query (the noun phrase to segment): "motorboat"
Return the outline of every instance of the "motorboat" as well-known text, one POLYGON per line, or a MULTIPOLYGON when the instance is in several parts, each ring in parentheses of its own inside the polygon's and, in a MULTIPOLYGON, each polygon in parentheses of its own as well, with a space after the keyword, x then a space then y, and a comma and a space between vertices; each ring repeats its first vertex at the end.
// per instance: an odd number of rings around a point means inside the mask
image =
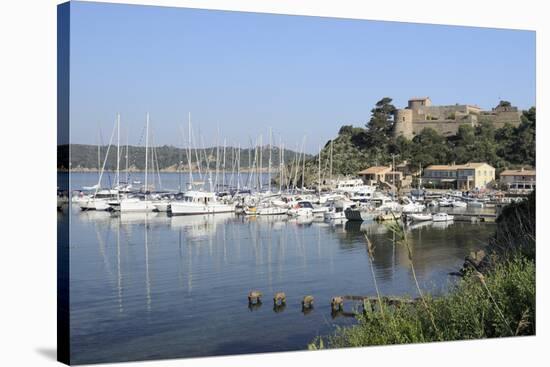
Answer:
POLYGON ((301 200, 303 201, 298 201, 293 207, 288 210, 287 214, 294 217, 301 216, 313 216, 313 211, 314 209, 312 203, 309 201, 301 200))
POLYGON ((409 215, 409 216, 413 222, 430 221, 432 220, 432 214, 428 213, 413 213, 409 215))
POLYGON ((233 212, 235 211, 235 207, 231 205, 219 200, 217 196, 213 192, 191 191, 183 193, 183 198, 179 200, 170 201, 171 213, 174 215, 211 214, 233 212))
POLYGON ((436 213, 432 215, 432 221, 436 222, 440 222, 453 221, 455 216, 449 215, 446 213, 436 213))
POLYGON ((114 211, 127 212, 149 212, 154 211, 157 209, 154 204, 153 200, 149 199, 147 195, 143 194, 138 194, 140 195, 135 195, 126 197, 119 200, 115 200, 109 201, 109 205, 114 211))
POLYGON ((344 210, 345 217, 349 221, 370 221, 374 220, 379 213, 372 208, 362 207, 356 208, 358 207, 349 207, 344 210))
POLYGON ((341 180, 337 182, 336 187, 334 191, 338 193, 357 194, 361 193, 363 196, 368 195, 372 196, 375 190, 375 187, 367 185, 365 185, 362 179, 349 179, 345 180, 341 180))
POLYGON ((438 206, 441 207, 450 207, 452 206, 454 201, 446 198, 443 198, 438 201, 438 206))
POLYGON ((78 201, 78 204, 82 210, 96 210, 100 211, 105 210, 110 210, 109 202, 117 197, 118 193, 116 190, 108 189, 98 190, 96 194, 91 195, 85 200, 78 201))
POLYGON ((265 207, 261 207, 256 209, 256 214, 259 215, 283 215, 287 213, 288 209, 282 207, 272 206, 267 206, 265 207))
POLYGON ((324 215, 329 211, 330 207, 326 205, 322 206, 314 206, 312 212, 314 216, 324 218, 324 215))
POLYGON ((330 220, 345 219, 346 217, 345 211, 348 207, 349 208, 356 204, 350 201, 340 200, 339 201, 333 202, 326 212, 324 214, 324 219, 326 220, 330 220))
POLYGON ((402 212, 405 213, 420 213, 424 211, 425 209, 425 205, 415 202, 411 202, 402 206, 402 212))
POLYGON ((453 200, 451 205, 455 208, 465 208, 467 207, 467 203, 462 201, 457 200, 453 200))

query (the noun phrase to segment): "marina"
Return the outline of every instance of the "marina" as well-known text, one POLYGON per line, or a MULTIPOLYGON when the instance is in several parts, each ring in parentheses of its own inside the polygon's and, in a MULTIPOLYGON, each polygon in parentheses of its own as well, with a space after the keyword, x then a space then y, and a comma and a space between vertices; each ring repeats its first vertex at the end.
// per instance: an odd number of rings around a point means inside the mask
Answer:
MULTIPOLYGON (((58 225, 71 227, 71 326, 74 336, 75 364, 123 360, 130 354, 137 359, 152 359, 159 355, 167 358, 212 355, 304 349, 313 338, 333 332, 336 326, 351 325, 362 301, 353 297, 375 294, 364 237, 366 233, 376 246, 376 255, 372 264, 382 295, 396 298, 417 296, 405 249, 397 243, 385 223, 374 220, 349 220, 341 217, 330 221, 331 207, 338 201, 328 200, 329 205, 316 203, 315 194, 309 194, 311 208, 295 208, 296 213, 305 210, 305 214, 274 213, 270 215, 238 213, 236 205, 231 212, 211 214, 175 215, 159 210, 148 211, 82 210, 77 202, 66 203, 58 213, 58 225), (252 290, 263 293, 263 302, 250 304, 247 297, 252 290), (274 306, 271 299, 279 292, 285 293, 285 301, 274 306), (331 299, 342 296, 342 309, 332 310, 331 299), (313 307, 301 307, 306 295, 314 298, 313 307), (314 215, 313 207, 328 209, 314 215)), ((494 234, 494 226, 489 223, 473 223, 454 220, 441 222, 428 221, 407 223, 405 228, 411 239, 417 275, 424 289, 436 295, 446 291, 456 278, 449 275, 461 266, 466 255, 477 249, 494 234)), ((71 173, 71 191, 94 185, 98 173, 71 173)), ((490 215, 492 208, 443 208, 453 215, 490 215)), ((269 201, 282 206, 286 199, 293 209, 300 201, 288 195, 269 195, 269 201)), ((177 187, 180 180, 178 173, 160 173, 164 187, 177 187)), ((346 200, 341 207, 344 211, 361 201, 346 200)), ((144 173, 132 173, 133 181, 144 182, 144 173)), ((379 206, 398 208, 387 200, 379 200, 379 206)), ((265 183, 269 175, 264 174, 260 176, 265 183)), ((435 213, 444 209, 431 208, 435 213)))

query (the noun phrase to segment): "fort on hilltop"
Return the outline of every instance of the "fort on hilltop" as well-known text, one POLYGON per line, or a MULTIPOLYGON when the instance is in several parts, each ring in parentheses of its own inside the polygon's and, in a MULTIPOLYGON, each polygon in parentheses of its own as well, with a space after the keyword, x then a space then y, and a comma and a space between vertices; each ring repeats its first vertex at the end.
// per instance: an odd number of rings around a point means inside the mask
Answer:
POLYGON ((485 111, 476 105, 461 104, 441 106, 433 106, 429 97, 423 97, 410 99, 406 108, 396 110, 394 117, 395 123, 393 133, 395 137, 402 135, 407 138, 411 139, 425 128, 431 128, 435 130, 440 134, 446 136, 455 135, 461 125, 465 125, 476 126, 483 121, 487 121, 493 124, 497 128, 501 128, 507 123, 517 126, 521 123, 520 117, 521 113, 517 107, 513 106, 508 102, 502 102, 490 111, 485 111))

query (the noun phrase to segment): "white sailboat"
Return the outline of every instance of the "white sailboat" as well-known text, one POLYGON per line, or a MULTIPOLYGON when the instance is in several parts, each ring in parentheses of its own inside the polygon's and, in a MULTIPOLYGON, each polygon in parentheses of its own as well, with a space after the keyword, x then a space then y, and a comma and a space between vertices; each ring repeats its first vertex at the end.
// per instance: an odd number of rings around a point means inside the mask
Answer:
POLYGON ((119 196, 118 200, 109 202, 109 206, 114 210, 122 212, 150 212, 156 209, 151 199, 150 201, 148 190, 148 171, 149 127, 149 113, 147 113, 146 118, 145 149, 145 158, 144 193, 139 195, 124 197, 119 196))

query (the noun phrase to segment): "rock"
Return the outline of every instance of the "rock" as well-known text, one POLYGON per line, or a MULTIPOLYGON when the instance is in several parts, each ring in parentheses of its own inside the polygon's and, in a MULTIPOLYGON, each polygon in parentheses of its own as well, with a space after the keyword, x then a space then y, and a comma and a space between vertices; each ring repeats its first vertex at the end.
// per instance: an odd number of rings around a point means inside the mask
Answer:
POLYGON ((251 303, 257 302, 261 302, 261 297, 264 295, 259 291, 250 291, 248 295, 248 302, 251 303))
POLYGON ((331 299, 331 306, 332 310, 336 310, 341 309, 343 308, 344 298, 340 296, 336 296, 331 299))
POLYGON ((310 295, 307 295, 306 297, 305 295, 302 301, 302 307, 305 308, 311 308, 313 305, 314 301, 314 297, 310 295))
POLYGON ((286 303, 286 294, 283 292, 276 292, 273 298, 274 304, 279 304, 277 303, 284 304, 286 303))

